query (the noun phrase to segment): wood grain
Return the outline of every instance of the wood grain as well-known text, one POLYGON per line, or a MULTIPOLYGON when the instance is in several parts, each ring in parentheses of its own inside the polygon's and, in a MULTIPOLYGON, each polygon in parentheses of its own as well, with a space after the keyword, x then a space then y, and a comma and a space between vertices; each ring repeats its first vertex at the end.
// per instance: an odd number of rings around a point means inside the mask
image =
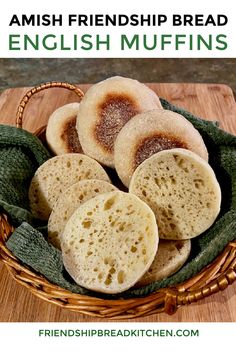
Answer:
MULTIPOLYGON (((232 133, 236 134, 236 105, 232 91, 227 85, 213 84, 164 84, 148 84, 159 96, 164 98, 172 103, 184 108, 205 119, 212 120, 219 120, 222 128, 232 133)), ((77 314, 50 304, 37 298, 22 286, 16 283, 10 276, 5 266, 1 262, 0 267, 0 322, 15 322, 19 321, 26 322, 94 322, 105 321, 94 318, 77 314)), ((154 315, 134 320, 128 320, 131 322, 236 322, 236 284, 233 284, 224 291, 216 294, 197 303, 180 308, 172 317, 165 314, 154 315)), ((50 89, 33 96, 25 112, 23 128, 33 132, 38 128, 47 123, 49 115, 58 107, 64 104, 78 100, 77 96, 71 92, 61 89, 50 89)), ((0 97, 0 123, 15 125, 15 117, 18 103, 29 88, 15 88, 4 91, 0 97)), ((89 85, 79 85, 84 92, 88 89, 89 85)))

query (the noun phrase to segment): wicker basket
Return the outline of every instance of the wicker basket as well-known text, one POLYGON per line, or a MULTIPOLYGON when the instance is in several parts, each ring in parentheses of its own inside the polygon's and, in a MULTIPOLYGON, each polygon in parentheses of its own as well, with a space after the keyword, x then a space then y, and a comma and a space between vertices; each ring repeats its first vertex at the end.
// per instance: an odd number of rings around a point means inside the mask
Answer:
MULTIPOLYGON (((12 254, 4 244, 13 231, 13 227, 10 223, 6 214, 0 214, 0 257, 15 280, 27 288, 38 297, 59 306, 82 314, 104 318, 124 320, 164 312, 171 315, 181 306, 186 304, 190 304, 225 289, 236 280, 236 241, 230 242, 221 254, 208 266, 203 269, 200 273, 188 280, 174 287, 165 288, 155 292, 145 297, 139 298, 112 300, 105 300, 98 298, 75 294, 57 286, 52 284, 43 277, 22 264, 12 254)), ((16 124, 17 128, 22 128, 22 121, 24 110, 30 98, 36 93, 46 89, 58 87, 68 89, 74 91, 78 96, 80 100, 83 96, 83 92, 75 86, 67 83, 55 82, 51 83, 43 84, 28 91, 21 101, 17 111, 16 124)), ((45 127, 42 127, 35 133, 43 142, 45 137, 45 127)))

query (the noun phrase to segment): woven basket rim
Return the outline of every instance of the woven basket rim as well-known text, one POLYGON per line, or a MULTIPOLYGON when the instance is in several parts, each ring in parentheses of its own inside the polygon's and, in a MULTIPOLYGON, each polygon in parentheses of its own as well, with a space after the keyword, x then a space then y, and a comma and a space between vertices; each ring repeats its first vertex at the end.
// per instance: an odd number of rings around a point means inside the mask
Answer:
MULTIPOLYGON (((8 270, 15 280, 27 288, 36 296, 49 302, 78 313, 96 317, 119 320, 125 320, 164 312, 170 315, 174 314, 179 307, 186 304, 191 304, 220 291, 225 289, 236 280, 236 239, 228 244, 220 255, 218 255, 212 263, 202 269, 202 271, 189 279, 177 285, 160 289, 146 296, 126 299, 104 299, 86 295, 76 294, 51 283, 41 275, 21 263, 7 248, 5 242, 13 231, 13 227, 10 222, 8 217, 5 213, 0 213, 0 257, 6 265, 8 270)), ((17 112, 17 127, 21 128, 23 121, 23 114, 27 103, 34 94, 48 88, 55 87, 65 88, 75 92, 80 98, 83 97, 83 92, 76 86, 66 83, 57 83, 53 82, 39 85, 26 93, 19 106, 17 112)), ((34 133, 40 138, 45 131, 46 126, 43 126, 34 133)))

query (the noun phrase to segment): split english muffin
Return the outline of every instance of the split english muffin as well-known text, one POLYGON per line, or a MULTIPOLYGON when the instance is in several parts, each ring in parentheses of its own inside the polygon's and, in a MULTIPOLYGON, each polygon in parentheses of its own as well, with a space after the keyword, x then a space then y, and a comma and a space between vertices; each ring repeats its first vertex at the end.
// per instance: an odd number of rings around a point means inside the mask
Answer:
POLYGON ((154 92, 145 85, 135 80, 127 78, 116 76, 100 82, 94 85, 87 91, 80 104, 77 123, 77 128, 80 142, 85 154, 90 156, 101 163, 110 167, 114 167, 114 158, 113 154, 114 142, 118 133, 127 122, 134 116, 140 113, 148 110, 162 108, 159 98, 154 92))
POLYGON ((132 176, 136 168, 145 160, 157 152, 164 150, 176 148, 182 148, 190 150, 194 152, 207 161, 208 159, 208 153, 202 137, 189 121, 179 114, 161 109, 163 110, 154 110, 142 113, 132 118, 120 131, 115 142, 114 149, 114 153, 115 167, 118 174, 124 185, 128 187, 132 176))
POLYGON ((85 202, 99 194, 100 194, 117 190, 117 188, 111 184, 103 180, 89 179, 91 180, 83 180, 79 182, 72 185, 64 191, 55 203, 49 218, 48 225, 48 239, 53 245, 59 249, 61 248, 60 244, 60 240, 67 222, 77 208, 85 202))
POLYGON ((158 246, 158 230, 154 214, 148 205, 132 194, 117 191, 99 195, 89 200, 83 204, 76 210, 67 223, 61 239, 61 245, 64 265, 68 272, 76 282, 78 284, 84 287, 95 291, 107 293, 119 293, 126 290, 134 285, 144 274, 153 262, 158 246))
POLYGON ((220 187, 213 170, 207 162, 191 151, 183 149, 173 149, 161 151, 152 156, 140 164, 133 174, 130 184, 129 191, 139 197, 150 206, 156 216, 160 238, 167 239, 189 239, 198 236, 212 225, 220 211, 221 197, 221 192, 220 187))
POLYGON ((178 271, 184 264, 187 260, 189 256, 191 249, 191 240, 180 240, 176 241, 170 240, 159 240, 158 249, 154 260, 152 264, 148 270, 140 280, 134 287, 141 287, 168 277, 178 271))
POLYGON ((43 220, 47 220, 52 210, 54 204, 62 193, 71 185, 84 179, 101 179, 110 182, 109 178, 105 171, 98 162, 89 157, 82 154, 71 154, 73 153, 56 156, 48 160, 38 168, 31 182, 29 190, 29 196, 30 208, 34 216, 43 220))
POLYGON ((53 153, 57 155, 68 153, 83 153, 82 148, 80 144, 78 135, 76 127, 76 123, 79 107, 79 103, 70 103, 63 106, 54 111, 49 118, 46 130, 46 138, 48 145, 53 153))

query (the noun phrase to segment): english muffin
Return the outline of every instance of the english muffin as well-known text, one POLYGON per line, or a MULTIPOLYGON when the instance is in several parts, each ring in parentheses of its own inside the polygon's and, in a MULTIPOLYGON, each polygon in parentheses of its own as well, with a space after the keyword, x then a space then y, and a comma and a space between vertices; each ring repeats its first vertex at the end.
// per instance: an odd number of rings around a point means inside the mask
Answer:
POLYGON ((145 85, 135 80, 127 78, 116 76, 100 82, 94 85, 87 91, 80 104, 78 115, 77 124, 79 139, 84 153, 92 157, 101 163, 114 168, 114 159, 113 152, 114 142, 118 133, 125 124, 134 116, 139 113, 153 109, 162 108, 159 98, 154 92, 145 85))
POLYGON ((109 293, 119 293, 133 286, 143 275, 148 270, 154 259, 158 245, 158 230, 154 214, 148 206, 138 198, 131 194, 118 191, 98 195, 83 204, 76 210, 67 223, 61 239, 61 245, 64 264, 68 272, 77 283, 86 288, 100 292, 109 293))
POLYGON ((114 149, 114 153, 115 167, 118 174, 123 183, 128 187, 133 173, 135 170, 143 161, 159 151, 174 148, 182 148, 190 150, 194 152, 207 161, 208 159, 208 153, 202 137, 189 121, 179 114, 166 110, 154 110, 142 113, 132 118, 120 131, 115 142, 114 149))
POLYGON ((154 260, 152 264, 148 270, 135 286, 136 287, 141 287, 168 277, 178 271, 184 264, 187 260, 189 256, 191 249, 191 240, 180 240, 176 241, 170 240, 160 240, 158 246, 158 250, 154 260))
POLYGON ((79 107, 79 103, 74 103, 70 103, 63 106, 54 111, 49 118, 46 130, 46 138, 48 145, 53 153, 57 155, 68 153, 83 153, 80 143, 76 127, 76 123, 79 107))
POLYGON ((71 153, 57 156, 48 160, 38 168, 31 182, 29 190, 29 196, 30 208, 34 216, 43 220, 47 220, 52 210, 54 204, 62 193, 71 185, 84 179, 100 179, 109 182, 109 178, 105 171, 98 162, 87 156, 80 154, 71 153))
POLYGON ((55 203, 49 218, 48 225, 48 240, 56 247, 60 250, 60 239, 63 232, 66 224, 69 219, 77 208, 83 203, 99 194, 100 194, 117 190, 117 188, 111 184, 103 180, 89 179, 91 180, 83 180, 79 182, 72 185, 63 192, 59 197, 55 203))
POLYGON ((156 216, 160 238, 165 239, 189 239, 198 236, 212 225, 216 218, 220 210, 221 200, 221 192, 220 187, 213 170, 207 162, 193 152, 183 149, 173 149, 162 151, 153 155, 138 166, 131 179, 129 191, 139 197, 150 206, 156 216))

